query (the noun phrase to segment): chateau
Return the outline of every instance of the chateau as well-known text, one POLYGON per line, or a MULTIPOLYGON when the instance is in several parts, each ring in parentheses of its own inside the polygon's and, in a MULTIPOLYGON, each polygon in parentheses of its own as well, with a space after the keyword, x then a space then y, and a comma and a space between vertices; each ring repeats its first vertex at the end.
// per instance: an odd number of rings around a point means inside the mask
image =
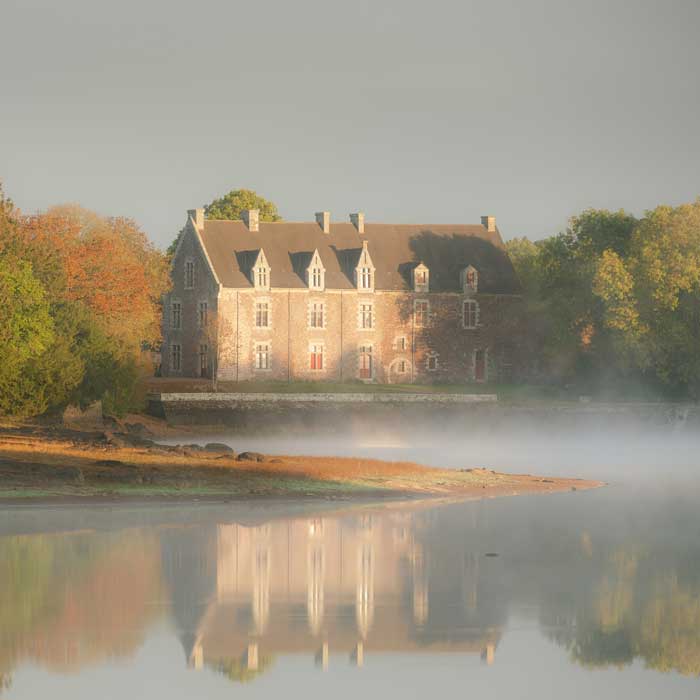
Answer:
POLYGON ((238 221, 206 220, 203 209, 188 211, 188 220, 172 262, 173 288, 164 301, 162 372, 163 376, 216 377, 221 380, 354 381, 389 383, 478 382, 509 379, 518 371, 516 351, 521 312, 520 286, 493 217, 485 216, 478 225, 403 225, 366 223, 362 213, 350 214, 349 222, 331 222, 329 212, 318 212, 313 222, 261 222, 258 210, 246 210, 238 221))

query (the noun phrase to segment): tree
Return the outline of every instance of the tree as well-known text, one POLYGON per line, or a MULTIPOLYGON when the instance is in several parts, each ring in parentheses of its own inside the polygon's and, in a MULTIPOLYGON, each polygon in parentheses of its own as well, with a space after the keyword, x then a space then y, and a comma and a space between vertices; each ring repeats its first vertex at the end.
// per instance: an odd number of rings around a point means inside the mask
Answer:
MULTIPOLYGON (((229 220, 237 220, 241 218, 242 211, 249 209, 258 209, 260 221, 276 222, 281 220, 275 204, 259 195, 255 191, 246 189, 238 189, 229 192, 205 206, 205 214, 208 219, 229 220)), ((170 261, 174 255, 180 240, 185 231, 184 226, 166 250, 166 255, 170 261)))
POLYGON ((54 327, 49 311, 49 305, 42 287, 32 273, 31 264, 0 252, 0 358, 0 413, 26 413, 29 407, 23 400, 27 387, 26 370, 50 348, 54 340, 54 327))
POLYGON ((33 258, 45 259, 45 251, 51 251, 55 261, 50 264, 51 274, 45 274, 44 281, 54 298, 80 303, 92 311, 107 333, 137 356, 143 342, 156 343, 160 340, 161 298, 169 286, 167 258, 150 243, 145 235, 132 220, 120 217, 106 218, 76 206, 54 207, 43 214, 22 218, 20 229, 27 253, 33 258), (60 274, 52 274, 59 262, 60 274))
POLYGON ((621 256, 627 254, 637 219, 622 211, 615 212, 589 209, 572 218, 566 231, 533 244, 520 238, 508 245, 524 288, 529 308, 546 320, 546 331, 541 351, 546 360, 550 375, 569 381, 583 383, 588 389, 592 383, 608 383, 613 376, 624 375, 628 368, 616 354, 609 329, 604 321, 604 309, 600 299, 593 291, 593 281, 600 258, 607 250, 621 256))
POLYGON ((677 207, 661 206, 647 213, 636 228, 625 260, 611 251, 600 258, 592 288, 603 304, 606 324, 622 348, 631 354, 640 369, 652 373, 671 389, 684 392, 696 398, 700 396, 700 322, 700 200, 677 207))
POLYGON ((252 190, 244 189, 231 191, 205 206, 205 216, 210 219, 236 220, 241 218, 241 211, 249 209, 258 209, 261 221, 273 222, 281 220, 276 205, 262 197, 252 190))

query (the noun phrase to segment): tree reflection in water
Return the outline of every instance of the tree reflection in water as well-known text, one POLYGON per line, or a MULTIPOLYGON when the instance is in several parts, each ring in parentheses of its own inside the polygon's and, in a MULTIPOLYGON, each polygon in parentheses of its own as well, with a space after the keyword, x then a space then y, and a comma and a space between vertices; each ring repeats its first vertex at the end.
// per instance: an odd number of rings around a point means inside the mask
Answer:
POLYGON ((134 655, 164 611, 172 620, 190 668, 211 670, 237 682, 251 681, 267 671, 279 656, 302 653, 321 668, 332 668, 337 654, 359 667, 379 651, 472 654, 497 665, 499 641, 507 631, 509 608, 536 610, 544 635, 568 650, 573 661, 587 667, 624 666, 639 658, 651 669, 694 675, 700 674, 700 532, 694 500, 658 502, 650 509, 642 499, 622 501, 602 491, 597 494, 499 500, 435 507, 409 506, 368 509, 358 514, 330 513, 243 523, 215 515, 199 524, 0 537, 0 690, 7 689, 17 666, 28 660, 60 672, 134 655))

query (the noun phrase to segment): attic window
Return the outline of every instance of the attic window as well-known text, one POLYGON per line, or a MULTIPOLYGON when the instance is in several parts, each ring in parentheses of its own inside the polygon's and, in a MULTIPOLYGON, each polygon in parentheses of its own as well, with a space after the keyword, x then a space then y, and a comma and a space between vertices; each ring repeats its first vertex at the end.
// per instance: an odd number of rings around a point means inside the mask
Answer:
POLYGON ((253 266, 252 271, 253 284, 256 289, 265 290, 269 290, 270 286, 270 268, 263 250, 261 249, 253 266))
POLYGON ((470 265, 462 271, 462 285, 464 293, 476 293, 478 290, 478 284, 479 278, 478 271, 474 267, 470 265))
POLYGON ((325 286, 325 268, 324 268, 317 250, 316 250, 313 255, 311 262, 306 272, 307 282, 309 288, 318 291, 323 291, 325 286))
POLYGON ((372 287, 372 272, 371 268, 367 267, 363 267, 359 269, 358 278, 358 285, 359 289, 366 290, 370 290, 372 287))
POLYGON ((369 253, 367 242, 368 241, 364 240, 359 260, 355 272, 356 285, 359 290, 366 291, 374 291, 374 274, 375 268, 369 253))
POLYGON ((413 269, 413 287, 415 292, 429 292, 429 269, 422 263, 413 269))
POLYGON ((268 269, 260 267, 256 271, 256 281, 255 286, 261 288, 267 288, 269 284, 268 275, 268 269))

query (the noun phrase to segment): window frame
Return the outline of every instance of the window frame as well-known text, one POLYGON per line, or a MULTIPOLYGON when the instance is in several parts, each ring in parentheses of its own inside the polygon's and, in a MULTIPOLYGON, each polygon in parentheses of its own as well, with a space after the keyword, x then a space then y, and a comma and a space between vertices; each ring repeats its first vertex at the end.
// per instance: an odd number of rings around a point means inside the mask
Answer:
POLYGON ((171 300, 170 307, 170 328, 173 330, 182 330, 182 302, 179 300, 171 300))
POLYGON ((198 308, 198 321, 199 327, 203 329, 207 327, 208 321, 208 300, 199 301, 198 308))
POLYGON ((171 371, 176 372, 182 372, 182 345, 179 343, 170 343, 170 357, 169 366, 171 371))
POLYGON ((418 328, 426 328, 430 326, 431 311, 430 306, 430 301, 426 299, 414 299, 414 325, 418 328), (419 310, 418 312, 419 305, 425 309, 420 312, 421 321, 419 323, 419 310))
POLYGON ((308 303, 308 309, 307 313, 308 327, 317 330, 324 329, 326 326, 326 315, 325 302, 318 300, 310 300, 308 303))
POLYGON ((462 328, 466 330, 476 330, 480 325, 480 303, 475 299, 469 298, 462 301, 462 328), (473 320, 473 324, 467 323, 467 310, 468 306, 474 310, 469 312, 469 320, 473 320))
POLYGON ((438 353, 432 352, 426 355, 426 371, 430 372, 434 372, 438 370, 439 366, 439 357, 438 353), (431 363, 435 364, 431 368, 431 363))
POLYGON ((253 371, 269 371, 272 369, 271 354, 271 345, 270 341, 255 341, 253 349, 253 371), (262 358, 264 358, 264 363, 262 362, 262 358))
POLYGON ((195 288, 196 280, 195 266, 195 262, 193 258, 186 258, 184 264, 184 289, 191 290, 195 288))
POLYGON ((268 298, 263 298, 261 299, 255 299, 253 312, 254 318, 254 327, 257 329, 270 329, 272 326, 272 321, 271 317, 272 315, 271 300, 268 298), (264 315, 265 324, 260 323, 263 318, 263 313, 264 315), (264 306, 265 310, 258 308, 264 306))
POLYGON ((374 343, 366 343, 360 345, 358 348, 358 376, 361 380, 365 380, 369 381, 374 379, 374 343), (363 357, 369 358, 368 368, 363 368, 363 357), (369 372, 368 376, 363 376, 364 370, 369 372))
POLYGON ((318 372, 326 370, 325 343, 321 341, 316 341, 309 343, 309 370, 313 372, 318 372))
POLYGON ((375 329, 375 325, 374 303, 371 301, 360 301, 358 304, 358 329, 361 331, 370 331, 375 329))
POLYGON ((199 344, 199 366, 200 376, 206 376, 209 370, 209 349, 208 344, 199 344))

